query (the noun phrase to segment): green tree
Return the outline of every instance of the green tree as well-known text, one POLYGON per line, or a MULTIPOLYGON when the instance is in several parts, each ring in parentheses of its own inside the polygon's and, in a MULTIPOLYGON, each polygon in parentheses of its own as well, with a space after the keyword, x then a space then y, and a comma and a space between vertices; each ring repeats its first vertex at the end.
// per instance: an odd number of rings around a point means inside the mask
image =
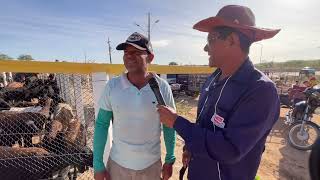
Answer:
POLYGON ((170 62, 169 65, 178 65, 178 63, 176 62, 170 62))
POLYGON ((16 59, 24 61, 29 61, 33 60, 32 56, 31 55, 23 54, 21 55, 16 59))
POLYGON ((10 60, 13 59, 9 56, 5 54, 0 53, 0 60, 10 60))

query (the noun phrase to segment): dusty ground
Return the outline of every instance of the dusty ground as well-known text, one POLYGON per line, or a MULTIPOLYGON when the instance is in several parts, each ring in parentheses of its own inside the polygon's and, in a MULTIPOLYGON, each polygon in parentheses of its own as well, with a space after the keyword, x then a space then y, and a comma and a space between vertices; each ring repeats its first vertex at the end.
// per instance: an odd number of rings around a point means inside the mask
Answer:
MULTIPOLYGON (((310 179, 308 171, 308 164, 309 152, 300 151, 293 148, 286 142, 287 130, 286 132, 288 126, 283 123, 285 114, 288 109, 281 109, 281 117, 274 127, 267 140, 266 149, 263 155, 263 158, 259 169, 258 174, 262 180, 306 180, 310 179)), ((194 120, 196 115, 196 111, 197 99, 187 98, 185 97, 176 99, 178 111, 189 118, 194 120)), ((179 171, 182 166, 181 159, 182 153, 183 142, 179 136, 177 142, 175 151, 177 160, 174 166, 174 174, 172 178, 174 180, 178 180, 179 175, 179 171)), ((164 159, 165 151, 164 145, 162 145, 162 159, 164 159)), ((316 115, 315 118, 319 125, 320 120, 320 116, 316 115)))

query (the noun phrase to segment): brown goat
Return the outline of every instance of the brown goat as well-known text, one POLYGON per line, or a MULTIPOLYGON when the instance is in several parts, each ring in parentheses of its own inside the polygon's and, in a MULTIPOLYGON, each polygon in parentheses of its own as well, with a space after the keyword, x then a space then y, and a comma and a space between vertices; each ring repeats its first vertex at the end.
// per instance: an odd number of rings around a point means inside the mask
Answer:
POLYGON ((52 100, 48 99, 45 103, 45 105, 38 113, 32 112, 16 112, 12 111, 0 112, 0 145, 5 146, 12 146, 17 141, 21 142, 21 139, 23 139, 26 146, 32 146, 32 138, 35 134, 40 132, 43 128, 45 123, 46 123, 49 116, 49 111, 52 100))

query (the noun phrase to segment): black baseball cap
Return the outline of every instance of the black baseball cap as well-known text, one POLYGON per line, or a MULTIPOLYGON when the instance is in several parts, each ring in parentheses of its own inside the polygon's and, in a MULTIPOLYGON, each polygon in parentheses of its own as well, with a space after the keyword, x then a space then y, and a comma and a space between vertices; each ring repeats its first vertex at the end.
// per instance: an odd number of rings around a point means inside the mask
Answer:
POLYGON ((154 54, 153 53, 151 42, 149 42, 148 38, 147 38, 143 35, 137 32, 134 32, 134 33, 130 35, 124 43, 119 44, 116 48, 118 50, 125 50, 125 49, 127 45, 131 45, 140 50, 142 50, 146 51, 150 54, 154 54))

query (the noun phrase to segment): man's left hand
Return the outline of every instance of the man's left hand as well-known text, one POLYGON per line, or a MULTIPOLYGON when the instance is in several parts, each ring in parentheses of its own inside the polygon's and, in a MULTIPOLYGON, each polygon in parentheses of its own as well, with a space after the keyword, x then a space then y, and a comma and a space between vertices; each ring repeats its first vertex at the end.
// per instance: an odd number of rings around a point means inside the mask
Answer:
POLYGON ((173 126, 178 116, 175 111, 175 110, 167 106, 159 105, 157 105, 158 110, 157 110, 160 116, 160 121, 165 125, 170 128, 173 128, 173 126))
POLYGON ((172 176, 173 168, 173 164, 165 163, 164 162, 162 169, 162 180, 170 180, 168 179, 172 176))

